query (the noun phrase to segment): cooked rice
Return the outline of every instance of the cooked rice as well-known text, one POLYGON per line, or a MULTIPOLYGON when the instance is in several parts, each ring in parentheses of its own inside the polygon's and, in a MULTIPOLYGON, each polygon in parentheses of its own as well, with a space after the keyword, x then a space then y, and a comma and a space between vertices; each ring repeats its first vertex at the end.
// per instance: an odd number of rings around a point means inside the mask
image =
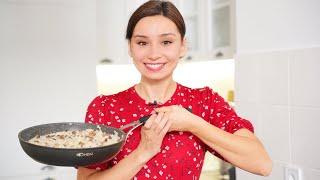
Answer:
POLYGON ((114 130, 114 134, 109 134, 105 132, 102 132, 100 128, 98 130, 90 129, 82 130, 62 131, 48 134, 39 136, 39 135, 36 136, 29 140, 30 143, 42 146, 58 148, 69 148, 73 149, 80 148, 88 148, 105 146, 113 144, 119 142, 120 138, 117 132, 115 131, 114 130))

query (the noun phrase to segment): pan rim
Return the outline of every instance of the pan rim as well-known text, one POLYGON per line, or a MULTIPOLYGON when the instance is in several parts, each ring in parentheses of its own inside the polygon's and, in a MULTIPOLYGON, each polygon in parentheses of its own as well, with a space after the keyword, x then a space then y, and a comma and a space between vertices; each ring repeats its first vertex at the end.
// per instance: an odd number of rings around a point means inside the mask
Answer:
POLYGON ((123 144, 125 139, 126 139, 127 133, 126 133, 120 129, 102 124, 96 124, 81 122, 57 122, 53 123, 48 123, 44 124, 36 125, 20 130, 20 131, 18 134, 19 141, 38 148, 43 148, 55 150, 60 151, 60 150, 75 151, 84 150, 82 151, 91 150, 97 150, 107 148, 105 147, 110 147, 115 146, 119 144, 123 144), (109 145, 96 147, 82 148, 60 148, 44 146, 39 145, 35 144, 29 142, 23 138, 22 137, 22 133, 30 129, 48 125, 55 125, 58 124, 66 124, 70 125, 75 124, 88 124, 96 126, 103 126, 106 128, 110 128, 116 131, 118 131, 124 134, 124 136, 120 137, 120 140, 116 143, 115 143, 109 145))

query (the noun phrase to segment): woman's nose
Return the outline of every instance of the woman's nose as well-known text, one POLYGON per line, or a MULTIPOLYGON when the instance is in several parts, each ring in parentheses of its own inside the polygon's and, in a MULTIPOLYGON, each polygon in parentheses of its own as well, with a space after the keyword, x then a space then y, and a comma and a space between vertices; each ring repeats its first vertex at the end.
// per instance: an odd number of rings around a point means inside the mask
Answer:
POLYGON ((161 56, 160 47, 159 47, 156 45, 151 45, 150 47, 149 54, 148 58, 151 60, 156 60, 160 58, 161 56))

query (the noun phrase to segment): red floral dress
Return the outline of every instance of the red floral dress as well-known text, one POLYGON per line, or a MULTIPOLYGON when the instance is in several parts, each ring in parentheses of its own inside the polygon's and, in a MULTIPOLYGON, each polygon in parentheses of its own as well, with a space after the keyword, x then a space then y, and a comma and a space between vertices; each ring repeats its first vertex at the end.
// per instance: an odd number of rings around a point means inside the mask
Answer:
MULTIPOLYGON (((145 164, 143 168, 135 175, 133 179, 189 179, 199 179, 200 173, 203 165, 205 152, 209 151, 213 154, 223 159, 215 150, 209 147, 194 135, 188 132, 170 132, 164 137, 160 152, 145 164)), ((177 83, 177 87, 171 99, 159 106, 182 105, 183 107, 192 109, 192 113, 202 118, 211 124, 225 131, 232 133, 242 128, 246 128, 253 132, 253 127, 250 122, 237 116, 235 112, 224 100, 221 96, 207 87, 196 89, 189 88, 177 83)), ((151 113, 155 106, 145 101, 138 95, 133 86, 126 90, 113 95, 106 96, 102 95, 95 98, 90 104, 87 111, 85 122, 97 124, 103 124, 117 128, 136 120, 151 113)), ((121 151, 111 160, 106 163, 90 168, 102 169, 102 170, 115 165, 133 151, 138 145, 140 141, 140 132, 141 126, 132 132, 128 137, 126 142, 121 151)))

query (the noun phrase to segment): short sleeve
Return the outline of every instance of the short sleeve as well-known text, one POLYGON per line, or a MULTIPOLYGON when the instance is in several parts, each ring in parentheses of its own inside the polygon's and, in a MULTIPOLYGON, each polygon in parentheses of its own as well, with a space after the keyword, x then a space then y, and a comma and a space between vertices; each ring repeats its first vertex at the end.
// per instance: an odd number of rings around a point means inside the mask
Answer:
POLYGON ((203 103, 203 110, 206 114, 205 119, 212 124, 217 127, 221 129, 230 133, 233 133, 240 129, 245 128, 254 133, 254 129, 250 121, 247 120, 238 116, 235 111, 219 94, 215 92, 211 89, 207 87, 205 88, 204 97, 205 101, 203 103))
MULTIPOLYGON (((204 98, 203 96, 202 98, 206 100, 203 101, 203 107, 204 117, 202 117, 206 120, 211 124, 227 132, 232 133, 236 132, 238 130, 243 128, 247 129, 252 132, 254 132, 254 130, 253 126, 250 121, 247 120, 238 116, 235 111, 219 94, 215 92, 211 89, 207 87, 206 87, 203 93, 204 98)), ((213 153, 214 152, 213 148, 207 147, 208 151, 209 151, 213 153)), ((219 157, 223 159, 220 155, 216 155, 219 157)))
POLYGON ((86 123, 99 124, 103 124, 109 116, 106 105, 108 100, 108 97, 106 96, 101 95, 101 96, 96 97, 89 105, 86 112, 85 121, 86 123))
MULTIPOLYGON (((87 109, 87 110, 85 118, 85 123, 99 124, 103 124, 101 123, 106 121, 104 120, 109 116, 107 113, 105 105, 107 100, 108 100, 106 96, 98 96, 90 103, 87 109)), ((98 164, 87 166, 86 168, 92 169, 103 170, 108 168, 110 164, 106 163, 100 163, 102 164, 98 164)))

